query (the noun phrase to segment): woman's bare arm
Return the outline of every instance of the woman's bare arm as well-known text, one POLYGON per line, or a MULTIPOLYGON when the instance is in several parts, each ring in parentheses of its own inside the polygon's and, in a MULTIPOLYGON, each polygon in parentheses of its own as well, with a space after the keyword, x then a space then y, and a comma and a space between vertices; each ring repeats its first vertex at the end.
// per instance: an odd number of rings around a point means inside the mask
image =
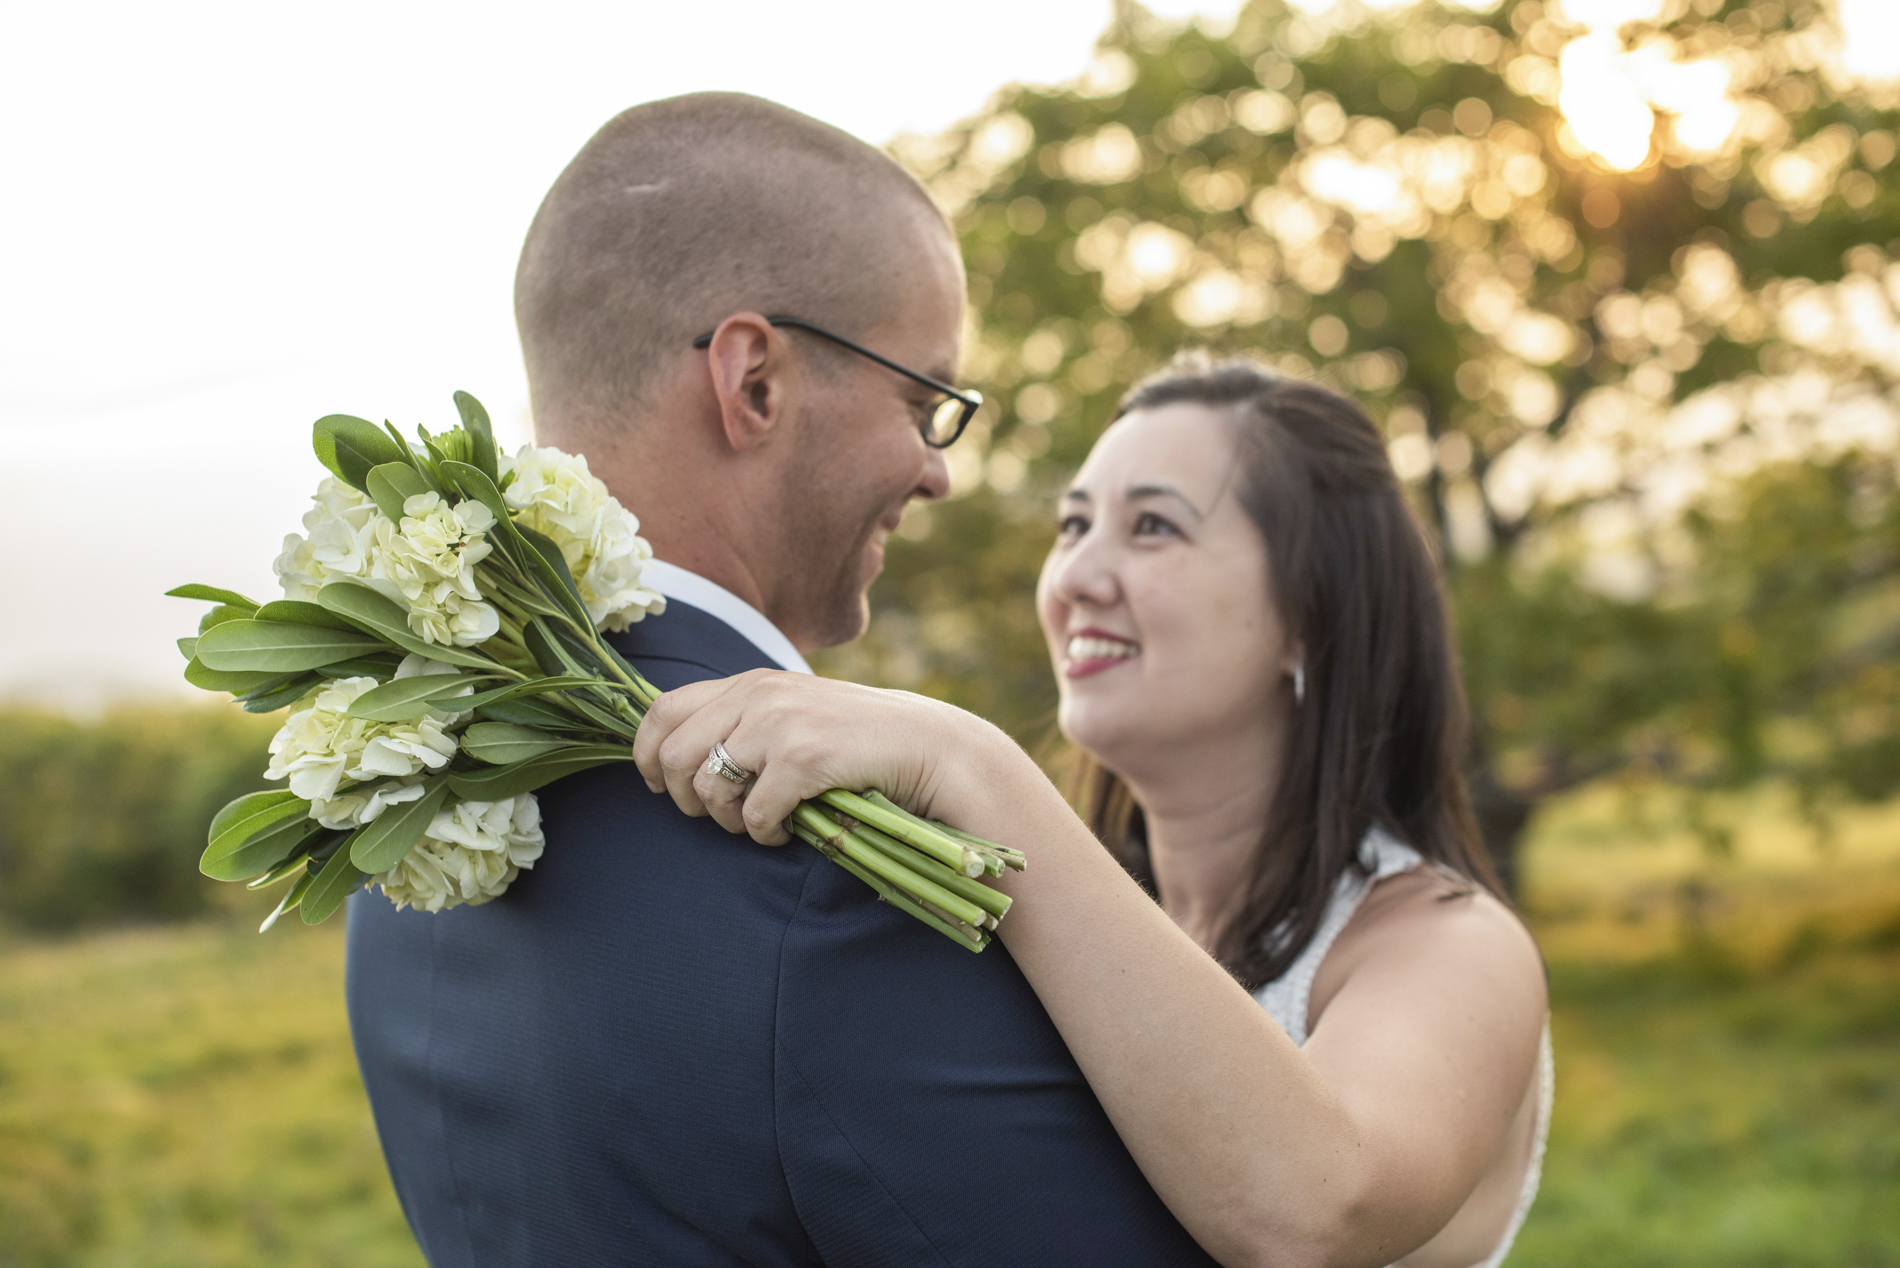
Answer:
POLYGON ((1219 1261, 1231 1265, 1389 1264, 1428 1239, 1457 1211, 1496 1156, 1532 1074, 1545 1003, 1537 953, 1519 924, 1495 901, 1390 902, 1351 943, 1351 964, 1304 1051, 1118 867, 1029 758, 1000 731, 972 715, 917 697, 784 674, 760 673, 671 692, 643 725, 634 751, 642 772, 683 806, 771 844, 786 839, 779 825, 798 800, 834 786, 876 786, 908 808, 1027 851, 1030 870, 999 881, 1018 900, 999 930, 1144 1174, 1187 1230, 1219 1261), (715 739, 760 776, 739 805, 736 787, 701 769, 715 739))

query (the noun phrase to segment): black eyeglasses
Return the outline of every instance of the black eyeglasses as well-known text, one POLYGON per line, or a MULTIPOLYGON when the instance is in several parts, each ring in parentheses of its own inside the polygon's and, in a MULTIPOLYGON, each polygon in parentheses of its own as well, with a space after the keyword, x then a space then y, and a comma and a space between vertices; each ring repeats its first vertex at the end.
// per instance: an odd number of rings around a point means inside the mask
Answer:
MULTIPOLYGON (((982 404, 982 394, 973 390, 961 390, 905 367, 844 337, 800 318, 780 315, 765 318, 770 325, 795 327, 819 335, 908 378, 943 394, 943 398, 932 403, 920 425, 920 431, 926 444, 939 449, 947 448, 958 439, 982 404)), ((693 348, 704 349, 710 345, 714 332, 708 332, 693 340, 693 348)))

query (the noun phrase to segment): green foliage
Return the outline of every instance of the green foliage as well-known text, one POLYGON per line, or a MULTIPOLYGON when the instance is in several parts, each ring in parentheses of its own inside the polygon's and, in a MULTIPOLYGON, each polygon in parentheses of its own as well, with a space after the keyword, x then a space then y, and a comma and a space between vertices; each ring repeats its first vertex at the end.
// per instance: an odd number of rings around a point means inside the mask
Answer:
POLYGON ((394 806, 357 832, 350 842, 350 859, 361 871, 372 874, 383 872, 396 866, 420 838, 448 796, 449 787, 445 778, 437 777, 425 785, 428 789, 421 798, 394 806))
MULTIPOLYGON (((320 924, 336 911, 347 897, 365 884, 370 878, 355 866, 350 850, 339 848, 327 859, 301 894, 297 907, 301 918, 308 925, 320 924)), ((418 827, 427 827, 425 819, 418 827)))
POLYGON ((340 926, 259 939, 250 927, 197 926, 0 944, 0 1264, 4 1268, 253 1268, 257 1265, 419 1268, 422 1262, 390 1186, 351 1051, 342 997, 343 938, 340 926))
POLYGON ((240 797, 219 811, 209 827, 207 847, 200 860, 200 871, 213 879, 230 881, 247 880, 279 866, 306 834, 317 829, 307 818, 308 804, 285 788, 240 797))
POLYGON ((211 669, 223 672, 282 675, 312 670, 349 658, 377 654, 386 650, 382 641, 356 631, 275 621, 239 619, 220 623, 199 637, 196 659, 211 669))
POLYGON ((264 787, 265 745, 276 723, 224 708, 149 707, 124 707, 85 721, 27 709, 0 710, 0 918, 21 927, 53 931, 134 920, 175 920, 207 911, 214 883, 199 877, 195 864, 206 843, 206 829, 221 806, 241 794, 264 787))
POLYGON ((313 445, 318 459, 339 478, 359 491, 368 492, 367 481, 371 470, 384 464, 413 462, 408 447, 396 434, 388 433, 365 420, 348 415, 331 415, 320 419, 313 425, 313 445))
POLYGON ((1893 955, 1828 947, 1791 972, 1716 972, 1692 954, 1634 967, 1553 965, 1552 990, 1559 1093, 1541 1196, 1514 1250, 1513 1262, 1669 1268, 1900 1263, 1900 1215, 1891 1198, 1900 1185, 1900 1146, 1888 1129, 1900 1107, 1900 969, 1893 955))
POLYGON ((1900 749, 1881 728, 1899 620, 1877 563, 1893 549, 1891 356, 1900 203, 1884 173, 1896 155, 1894 106, 1820 65, 1830 20, 1820 2, 1669 4, 1661 21, 1624 27, 1621 46, 1726 68, 1739 123, 1711 152, 1692 151, 1666 110, 1634 169, 1620 172, 1585 149, 1559 109, 1559 55, 1585 31, 1537 0, 1506 0, 1489 14, 1429 2, 1372 15, 1348 3, 1321 17, 1254 0, 1227 33, 1164 23, 1124 3, 1091 75, 1071 88, 1011 87, 962 128, 895 148, 952 210, 968 265, 976 331, 966 369, 990 402, 951 454, 954 499, 914 511, 890 551, 867 639, 820 659, 825 671, 915 688, 979 711, 1032 743, 1049 728, 1055 695, 1029 597, 1051 535, 1049 501, 1083 458, 1127 387, 1186 345, 1250 354, 1353 394, 1387 430, 1396 465, 1446 560, 1479 732, 1478 804, 1495 853, 1507 855, 1537 801, 1594 774, 1637 761, 1698 785, 1729 785, 1771 772, 1868 797, 1900 784, 1900 749), (1822 549, 1844 562, 1808 572, 1822 549))
POLYGON ((350 622, 353 626, 398 649, 436 661, 486 671, 494 669, 494 661, 476 652, 451 645, 429 643, 416 636, 409 628, 406 614, 394 601, 366 587, 346 582, 326 584, 318 593, 318 604, 325 610, 350 622))

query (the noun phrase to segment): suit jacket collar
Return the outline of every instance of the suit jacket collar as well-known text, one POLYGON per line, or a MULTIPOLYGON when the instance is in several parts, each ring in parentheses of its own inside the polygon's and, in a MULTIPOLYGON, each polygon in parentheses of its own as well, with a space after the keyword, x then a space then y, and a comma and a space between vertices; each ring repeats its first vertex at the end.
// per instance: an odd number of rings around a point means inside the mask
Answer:
MULTIPOLYGON (((780 668, 775 660, 725 622, 702 609, 685 602, 669 599, 664 613, 647 617, 620 633, 608 635, 618 652, 637 663, 648 661, 675 662, 707 671, 690 678, 726 677, 757 668, 780 668)), ((667 689, 668 684, 655 677, 655 684, 667 689)), ((661 677, 678 678, 677 674, 666 674, 661 677)))

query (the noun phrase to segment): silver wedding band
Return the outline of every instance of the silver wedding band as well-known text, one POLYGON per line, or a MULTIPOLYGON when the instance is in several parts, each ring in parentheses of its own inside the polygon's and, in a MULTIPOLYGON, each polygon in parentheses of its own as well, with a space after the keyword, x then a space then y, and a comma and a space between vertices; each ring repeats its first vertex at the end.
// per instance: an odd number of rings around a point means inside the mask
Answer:
POLYGON ((710 774, 717 774, 736 784, 743 785, 749 783, 755 775, 737 763, 725 749, 722 742, 717 742, 711 747, 705 770, 710 774))

